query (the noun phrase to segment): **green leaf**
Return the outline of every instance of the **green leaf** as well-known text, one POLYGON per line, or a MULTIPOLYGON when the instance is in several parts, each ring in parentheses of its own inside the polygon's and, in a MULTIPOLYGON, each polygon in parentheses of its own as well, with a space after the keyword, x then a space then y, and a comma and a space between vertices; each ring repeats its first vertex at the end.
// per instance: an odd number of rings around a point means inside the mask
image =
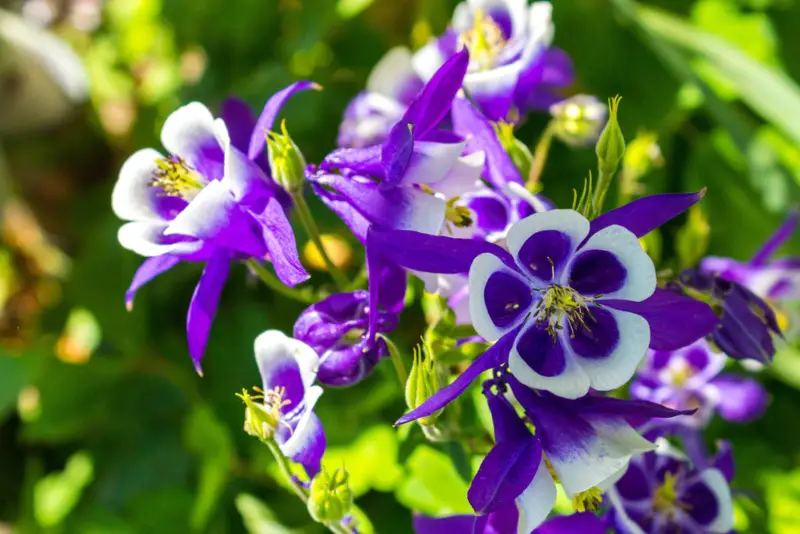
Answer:
POLYGON ((373 489, 380 491, 393 491, 402 477, 402 469, 398 462, 398 456, 399 446, 395 430, 387 425, 378 425, 368 429, 359 436, 352 445, 345 447, 329 447, 323 459, 324 466, 331 470, 344 466, 348 469, 350 487, 355 497, 362 495, 373 489))
POLYGON ((336 7, 337 14, 344 19, 349 19, 355 17, 366 9, 372 4, 374 0, 338 0, 336 7))
POLYGON ((69 458, 63 471, 47 475, 37 482, 33 490, 33 501, 34 517, 39 525, 46 528, 60 525, 77 504, 85 487, 92 481, 94 474, 94 468, 92 459, 86 452, 77 452, 69 458))
POLYGON ((8 412, 12 410, 15 402, 20 391, 27 384, 27 375, 22 361, 16 357, 0 354, 0 422, 4 419, 8 412))
POLYGON ((227 427, 218 419, 210 407, 199 404, 186 419, 184 431, 184 438, 187 446, 199 459, 199 480, 190 520, 192 528, 197 531, 202 531, 207 524, 227 484, 231 464, 234 458, 234 446, 227 427))
POLYGON ((466 496, 467 484, 459 475, 449 457, 445 454, 426 445, 422 445, 415 450, 408 459, 409 474, 396 491, 396 496, 399 502, 409 508, 428 515, 439 516, 473 513, 466 496))
POLYGON ((800 531, 800 515, 796 512, 800 506, 800 468, 790 472, 771 472, 764 475, 765 487, 765 499, 768 511, 769 531, 778 534, 788 534, 800 531))
POLYGON ((237 495, 235 501, 236 507, 242 517, 246 529, 249 534, 298 534, 297 531, 288 529, 278 522, 274 513, 265 504, 255 497, 249 494, 244 493, 237 495))

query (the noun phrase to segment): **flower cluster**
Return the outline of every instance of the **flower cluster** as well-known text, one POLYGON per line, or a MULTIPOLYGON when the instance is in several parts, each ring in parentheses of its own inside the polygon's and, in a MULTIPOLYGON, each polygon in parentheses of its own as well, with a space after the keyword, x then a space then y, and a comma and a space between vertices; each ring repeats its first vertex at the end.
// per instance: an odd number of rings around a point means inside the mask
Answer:
POLYGON ((800 295, 800 267, 796 259, 769 259, 798 223, 795 214, 748 264, 712 257, 672 280, 658 272, 641 239, 701 201, 705 191, 645 196, 607 211, 604 202, 626 148, 617 117, 619 99, 614 99, 607 114, 592 96, 563 99, 560 92, 573 81, 572 65, 564 52, 553 47, 552 6, 546 2, 468 0, 458 5, 447 31, 414 54, 395 48, 375 67, 365 90, 346 107, 336 150, 309 166, 283 123, 276 132, 276 117, 285 101, 300 90, 320 88, 311 82, 297 82, 270 98, 258 120, 237 99, 224 103, 219 120, 202 104, 192 103, 170 114, 161 133, 167 156, 149 148, 134 153, 123 166, 111 200, 116 214, 127 222, 118 232, 121 245, 146 257, 126 296, 129 305, 138 288, 183 260, 206 263, 190 304, 187 322, 189 352, 198 371, 220 295, 232 262, 244 262, 274 291, 309 304, 294 324, 293 338, 270 329, 254 342, 262 388, 239 394, 246 407, 246 431, 266 444, 285 467, 287 459, 302 465, 308 481, 293 476, 289 482, 317 520, 334 532, 355 532, 346 470, 329 475, 322 467, 326 439, 314 409, 325 387, 349 387, 367 378, 382 359, 392 357, 403 380, 402 352, 389 339, 406 304, 407 276, 419 278, 443 303, 448 327, 435 343, 426 338, 404 389, 410 409, 395 424, 420 423, 429 439, 468 440, 449 407, 481 376, 481 393, 491 415, 491 440, 471 483, 467 497, 476 515, 414 518, 416 532, 544 533, 605 530, 609 525, 625 532, 728 532, 732 526, 730 450, 710 466, 701 431, 715 412, 731 421, 751 421, 767 408, 767 392, 754 380, 723 371, 729 358, 770 362, 782 322, 780 300, 800 295), (570 209, 558 208, 542 194, 541 175, 552 134, 572 145, 597 143, 598 181, 589 180, 570 209), (367 283, 349 280, 328 256, 303 194, 314 193, 365 246, 367 283), (327 279, 313 288, 293 289, 310 278, 300 261, 289 216, 294 210, 327 266, 335 291, 327 279), (535 155, 515 137, 515 128, 531 110, 549 110, 554 117, 535 155), (576 515, 549 519, 559 485, 571 499, 576 515), (687 455, 651 441, 660 435, 681 438, 687 455), (631 401, 613 394, 630 382, 631 401))

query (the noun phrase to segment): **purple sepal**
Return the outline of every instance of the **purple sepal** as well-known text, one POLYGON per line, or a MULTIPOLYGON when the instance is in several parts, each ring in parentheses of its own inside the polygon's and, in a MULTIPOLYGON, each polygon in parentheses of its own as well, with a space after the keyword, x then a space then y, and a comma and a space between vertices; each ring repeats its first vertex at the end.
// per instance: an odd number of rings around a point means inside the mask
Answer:
POLYGON ((156 277, 162 274, 170 269, 181 261, 180 257, 173 255, 163 255, 149 258, 144 261, 137 270, 129 287, 125 294, 125 301, 127 309, 132 309, 135 296, 137 291, 156 277))
POLYGON ((496 343, 481 355, 454 381, 449 385, 438 391, 420 406, 398 419, 395 425, 401 425, 429 415, 442 409, 464 392, 477 377, 484 372, 498 366, 506 360, 520 328, 517 328, 499 339, 496 343))
POLYGON ((763 245, 750 261, 750 266, 760 266, 764 265, 786 240, 790 238, 797 229, 800 222, 800 210, 794 208, 786 219, 770 238, 763 245))
POLYGON ((187 336, 190 356, 198 374, 202 375, 201 363, 205 350, 212 322, 216 313, 222 290, 229 273, 230 252, 222 248, 210 258, 196 287, 190 304, 187 316, 187 336))
POLYGON ((343 148, 337 149, 330 153, 323 161, 320 166, 321 171, 329 171, 333 169, 347 169, 350 174, 355 174, 379 178, 383 178, 382 151, 382 145, 378 145, 365 148, 343 148))
POLYGON ((719 320, 708 305, 699 301, 661 289, 656 289, 652 296, 641 302, 614 300, 604 300, 603 304, 613 308, 638 314, 647 320, 651 330, 650 348, 657 350, 676 350, 712 333, 719 324, 719 320))
POLYGON ((483 151, 486 155, 486 169, 489 181, 497 188, 501 188, 511 181, 523 185, 524 181, 517 168, 508 154, 503 148, 491 124, 486 117, 467 100, 463 98, 458 98, 453 102, 452 111, 452 117, 454 129, 457 133, 470 140, 467 146, 468 152, 483 151))
POLYGON ((541 52, 533 66, 521 73, 516 88, 514 100, 517 107, 523 110, 534 110, 545 111, 553 104, 563 99, 559 92, 573 83, 575 76, 573 63, 566 52, 557 48, 550 48, 541 52))
POLYGON ((571 515, 554 517, 535 529, 532 534, 603 534, 608 530, 605 522, 591 512, 585 512, 583 513, 575 513, 571 515))
POLYGON ((249 145, 248 156, 251 160, 255 160, 262 154, 266 141, 266 134, 273 128, 276 117, 286 102, 297 92, 310 89, 322 89, 319 85, 310 81, 299 81, 274 94, 266 103, 253 129, 249 145))
POLYGON ((269 258, 273 265, 277 276, 285 285, 292 287, 305 281, 311 277, 301 264, 291 224, 286 216, 280 203, 277 199, 271 197, 262 213, 256 215, 256 219, 261 225, 263 237, 269 254, 269 258))
POLYGON ((528 436, 518 439, 499 441, 484 459, 469 488, 468 499, 474 510, 480 514, 496 511, 514 503, 515 499, 529 486, 541 462, 542 452, 541 443, 530 434, 528 436))
POLYGON ((590 235, 596 234, 600 230, 612 225, 618 225, 626 228, 632 232, 638 237, 642 237, 688 209, 705 195, 705 189, 695 193, 676 193, 652 195, 635 200, 623 206, 603 214, 591 221, 590 235))
POLYGON ((735 475, 735 463, 733 455, 732 447, 729 441, 725 440, 721 440, 717 442, 717 453, 712 460, 712 466, 720 471, 729 483, 732 481, 735 475))
POLYGON ((761 384, 752 379, 729 374, 723 374, 712 380, 711 385, 717 390, 716 407, 722 417, 729 421, 739 423, 746 423, 754 421, 761 417, 767 408, 769 398, 767 392, 761 384))
POLYGON ((414 138, 412 132, 413 126, 410 122, 400 121, 393 127, 388 136, 381 149, 381 162, 384 173, 384 179, 381 183, 381 187, 385 188, 397 186, 402 179, 411 159, 414 146, 414 138))
MULTIPOLYGON (((438 518, 421 515, 415 515, 413 521, 414 530, 416 534, 453 534, 457 533, 472 534, 485 534, 485 529, 488 518, 487 516, 482 516, 462 515, 438 518)), ((504 532, 499 532, 496 534, 507 534, 504 532)))
POLYGON ((232 146, 244 153, 248 152, 251 139, 256 123, 256 119, 249 104, 240 98, 235 96, 230 96, 223 101, 220 107, 220 117, 226 125, 232 146))

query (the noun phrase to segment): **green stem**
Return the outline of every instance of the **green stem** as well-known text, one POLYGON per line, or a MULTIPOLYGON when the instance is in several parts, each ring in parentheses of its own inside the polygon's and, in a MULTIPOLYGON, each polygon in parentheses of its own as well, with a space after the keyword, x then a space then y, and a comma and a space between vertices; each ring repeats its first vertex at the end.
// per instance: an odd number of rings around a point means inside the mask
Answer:
POLYGON ((539 181, 547 160, 555 130, 554 122, 550 121, 541 136, 535 148, 532 167, 526 185, 529 190, 534 192, 539 191, 539 181))
POLYGON ((343 292, 347 290, 349 283, 346 277, 339 267, 335 265, 328 255, 322 243, 320 231, 303 196, 302 191, 296 191, 292 196, 297 213, 309 237, 319 252, 325 264, 339 291, 343 292))
POLYGON ((613 178, 614 174, 606 172, 602 169, 599 169, 598 181, 597 182, 592 202, 593 212, 593 216, 595 217, 601 214, 607 191, 613 178))
POLYGON ((251 258, 245 262, 265 285, 274 291, 290 299, 306 304, 311 304, 315 302, 315 298, 311 295, 285 285, 271 272, 256 260, 251 258))

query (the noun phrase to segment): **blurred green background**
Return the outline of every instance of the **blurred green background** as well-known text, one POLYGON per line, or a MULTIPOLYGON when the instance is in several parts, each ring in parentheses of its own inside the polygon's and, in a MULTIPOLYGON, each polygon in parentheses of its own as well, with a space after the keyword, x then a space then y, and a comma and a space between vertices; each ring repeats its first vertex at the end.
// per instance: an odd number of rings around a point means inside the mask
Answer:
MULTIPOLYGON (((252 351, 253 338, 269 327, 289 332, 301 306, 272 295, 237 266, 225 290, 204 363, 205 378, 194 375, 184 342, 185 311, 201 266, 184 264, 140 291, 134 311, 126 312, 122 295, 141 259, 117 246, 118 221, 110 211, 110 193, 121 162, 136 148, 158 145, 158 132, 167 114, 182 103, 198 99, 214 109, 227 95, 238 94, 259 110, 270 94, 297 79, 310 78, 325 86, 324 93, 300 96, 285 109, 288 127, 311 163, 333 149, 338 123, 347 101, 362 89, 370 69, 390 46, 405 44, 418 47, 446 26, 455 0, 0 0, 0 20, 0 532, 112 533, 245 532, 265 534, 321 532, 294 497, 284 490, 267 450, 242 430, 243 408, 234 393, 259 382, 252 351), (60 60, 37 26, 67 41, 82 59, 89 83, 83 103, 79 71, 60 60), (48 81, 56 70, 65 82, 48 81)), ((710 188, 700 210, 648 239, 648 250, 663 268, 691 265, 704 252, 746 260, 800 199, 800 87, 800 3, 793 0, 664 0, 635 3, 630 0, 554 0, 555 44, 570 52, 578 77, 572 91, 606 97, 622 94, 621 125, 631 145, 622 196, 710 188)), ((401 388, 388 362, 353 390, 327 390, 318 407, 330 443, 329 466, 347 465, 359 505, 373 523, 362 522, 364 532, 410 533, 410 509, 442 514, 467 511, 464 454, 446 445, 426 446, 417 428, 395 431, 389 426, 404 410, 401 388)), ((737 463, 737 527, 744 532, 800 533, 800 351, 788 344, 760 376, 773 397, 767 416, 750 425, 711 424, 709 439, 732 439, 737 463)), ((573 149, 555 141, 543 177, 544 193, 565 207, 595 164, 592 149, 573 149)), ((396 340, 409 351, 426 326, 420 311, 406 310, 396 340)), ((315 211, 326 230, 347 240, 356 270, 363 254, 331 214, 315 202, 315 211)), ((549 117, 532 116, 518 135, 533 147, 549 117)), ((800 237, 781 252, 800 254, 800 237)))

